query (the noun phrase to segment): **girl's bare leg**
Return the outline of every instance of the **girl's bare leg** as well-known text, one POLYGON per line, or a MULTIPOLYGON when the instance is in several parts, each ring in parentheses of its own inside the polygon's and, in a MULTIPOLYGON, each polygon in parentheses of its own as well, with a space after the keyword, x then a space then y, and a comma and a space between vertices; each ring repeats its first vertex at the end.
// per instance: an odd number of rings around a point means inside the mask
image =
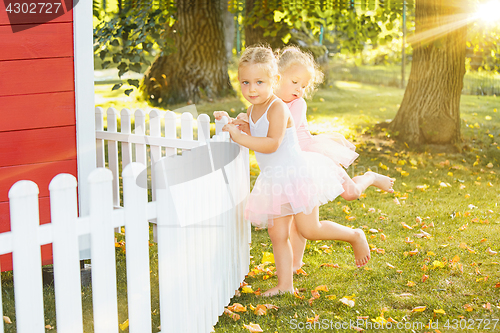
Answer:
POLYGON ((290 226, 292 219, 292 215, 275 219, 272 227, 268 228, 268 232, 273 246, 273 250, 277 274, 278 276, 278 285, 268 290, 261 295, 265 296, 272 296, 284 292, 294 292, 293 285, 292 256, 292 247, 289 239, 290 231, 290 226))
POLYGON ((315 207, 311 213, 307 215, 303 213, 296 214, 294 217, 298 232, 307 239, 314 240, 338 240, 350 243, 354 251, 356 265, 360 267, 366 264, 370 258, 370 251, 366 237, 363 231, 359 229, 354 229, 329 221, 319 221, 319 208, 315 207))
POLYGON ((349 201, 357 199, 369 186, 374 186, 391 193, 394 192, 393 188, 394 180, 389 177, 370 171, 360 176, 356 176, 351 179, 344 169, 344 173, 343 177, 344 181, 343 185, 344 191, 341 195, 344 199, 349 201))
POLYGON ((296 225, 294 221, 292 221, 290 229, 290 237, 289 237, 292 248, 293 258, 292 262, 292 266, 293 272, 295 272, 302 267, 303 263, 303 258, 304 252, 306 245, 306 240, 298 231, 296 225))

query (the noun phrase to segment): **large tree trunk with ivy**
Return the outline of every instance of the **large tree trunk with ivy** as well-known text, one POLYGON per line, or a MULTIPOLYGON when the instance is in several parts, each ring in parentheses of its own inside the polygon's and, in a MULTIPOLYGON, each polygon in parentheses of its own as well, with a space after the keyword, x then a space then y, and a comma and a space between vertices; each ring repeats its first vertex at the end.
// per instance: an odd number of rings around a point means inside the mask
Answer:
POLYGON ((172 28, 176 51, 166 56, 161 56, 156 59, 146 74, 143 83, 143 88, 146 98, 154 105, 168 105, 183 102, 191 102, 195 103, 204 97, 212 99, 234 93, 227 70, 227 61, 224 40, 223 21, 220 0, 178 0, 177 5, 177 21, 172 28))
POLYGON ((458 143, 460 139, 460 100, 465 70, 466 26, 466 1, 428 0, 416 0, 416 9, 415 40, 412 45, 414 50, 411 70, 408 83, 401 106, 389 127, 391 131, 395 132, 399 140, 414 145, 430 144, 451 145, 458 143))

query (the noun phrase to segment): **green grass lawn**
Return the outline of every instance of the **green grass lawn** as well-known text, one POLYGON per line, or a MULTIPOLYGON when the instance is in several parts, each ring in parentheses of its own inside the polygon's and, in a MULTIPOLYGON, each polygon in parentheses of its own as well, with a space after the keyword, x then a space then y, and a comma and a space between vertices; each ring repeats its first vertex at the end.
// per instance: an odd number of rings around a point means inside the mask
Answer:
MULTIPOLYGON (((423 148, 420 152, 409 151, 404 144, 393 142, 389 132, 374 132, 373 125, 393 118, 403 97, 404 90, 342 81, 320 90, 308 104, 308 118, 311 131, 317 133, 332 131, 340 132, 356 144, 360 156, 348 172, 353 176, 372 169, 397 179, 394 194, 383 193, 371 188, 366 191, 366 197, 349 202, 340 198, 320 208, 320 218, 363 229, 373 250, 371 260, 365 268, 355 268, 352 249, 345 243, 330 241, 308 242, 303 270, 309 275, 298 275, 294 283, 300 294, 263 298, 241 289, 230 304, 241 303, 246 309, 237 321, 226 315, 220 317, 214 332, 249 332, 243 325, 258 323, 264 332, 285 332, 300 331, 323 332, 359 319, 358 326, 365 329, 368 322, 373 326, 366 332, 377 332, 376 325, 388 321, 396 332, 413 332, 411 328, 396 329, 396 322, 413 328, 415 332, 435 332, 436 324, 441 332, 459 332, 470 326, 469 332, 492 332, 500 330, 500 322, 493 330, 494 320, 500 318, 500 258, 491 251, 500 251, 499 187, 498 174, 500 170, 500 118, 495 108, 500 104, 497 97, 461 96, 463 150, 461 154, 434 153, 423 148), (269 309, 265 315, 256 315, 251 309, 260 304, 273 304, 279 309, 269 309), (319 291, 320 297, 310 303, 311 293, 318 286, 326 286, 329 291, 319 291), (352 307, 340 302, 346 296, 355 301, 352 307), (431 321, 433 326, 428 328, 418 327, 431 321), (310 323, 315 317, 319 322, 315 327, 310 323), (420 239, 423 230, 430 235, 420 239)), ((257 273, 245 280, 253 291, 263 291, 276 284, 277 278, 271 274, 273 264, 262 264, 263 254, 273 250, 266 230, 252 230, 251 267, 257 273)), ((117 247, 117 270, 120 323, 127 319, 124 251, 117 247)), ((246 106, 240 96, 212 103, 205 102, 197 105, 199 112, 211 113, 215 110, 234 110, 234 115, 246 106)), ((4 315, 15 321, 12 281, 12 273, 2 273, 4 315)), ((156 331, 159 324, 157 266, 154 244, 151 248, 153 325, 156 331)), ((82 290, 85 332, 92 332, 91 289, 82 290)), ((45 293, 46 324, 55 326, 55 310, 53 289, 47 286, 45 293)), ((131 109, 146 106, 132 101, 120 101, 107 88, 109 100, 103 100, 102 106, 107 107, 112 103, 119 109, 125 106, 131 109)), ((251 178, 253 183, 259 172, 253 154, 251 160, 251 178)), ((15 324, 6 324, 6 332, 15 332, 15 324)), ((354 331, 342 328, 337 331, 354 331)))
MULTIPOLYGON (((248 332, 243 324, 258 323, 265 332, 288 332, 301 329, 319 332, 361 318, 358 326, 369 332, 377 332, 375 325, 390 319, 392 326, 408 324, 395 331, 419 332, 434 331, 438 324, 441 332, 463 331, 465 327, 474 327, 473 332, 490 332, 499 317, 500 287, 499 257, 490 251, 500 251, 499 189, 500 151, 496 141, 500 141, 500 122, 495 106, 499 104, 496 97, 462 96, 462 130, 465 150, 460 154, 438 154, 427 151, 413 152, 393 141, 387 132, 377 133, 371 130, 373 124, 393 118, 402 99, 403 90, 348 82, 338 82, 329 88, 320 90, 308 104, 308 117, 311 130, 317 133, 333 130, 342 133, 356 143, 360 156, 349 172, 353 176, 369 169, 397 178, 394 194, 382 193, 373 188, 368 189, 364 198, 349 203, 341 198, 320 208, 320 219, 326 219, 365 230, 372 250, 372 258, 366 268, 356 269, 352 250, 346 243, 331 241, 308 242, 304 270, 309 274, 296 276, 295 285, 303 299, 290 295, 263 298, 247 292, 233 298, 231 304, 240 303, 247 308, 238 321, 222 315, 214 332, 248 332), (256 316, 250 308, 266 303, 278 306, 279 310, 268 310, 266 315, 256 316), (318 291, 322 295, 310 304, 311 290, 325 284, 329 291, 318 291), (339 300, 350 295, 354 301, 354 307, 346 306, 339 300), (422 230, 431 235, 419 239, 422 230), (314 326, 310 323, 317 315, 319 322, 314 326), (321 264, 334 264, 330 268, 321 264), (433 326, 425 327, 431 320, 433 326)), ((254 230, 251 253, 256 275, 245 280, 253 290, 266 290, 277 283, 277 278, 266 272, 273 264, 262 264, 263 253, 273 250, 266 230, 254 230)), ((252 161, 252 180, 259 174, 256 162, 252 161)))

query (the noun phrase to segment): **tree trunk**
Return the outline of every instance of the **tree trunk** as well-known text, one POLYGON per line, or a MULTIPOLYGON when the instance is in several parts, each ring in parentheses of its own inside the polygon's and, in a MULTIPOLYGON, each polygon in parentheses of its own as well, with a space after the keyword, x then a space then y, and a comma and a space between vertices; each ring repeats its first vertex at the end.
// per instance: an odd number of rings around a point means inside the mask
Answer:
POLYGON ((225 1, 221 1, 222 6, 223 23, 225 40, 226 58, 230 61, 233 56, 233 51, 236 33, 235 20, 235 14, 230 12, 228 9, 227 2, 225 1))
POLYGON ((234 93, 227 70, 227 62, 224 39, 223 23, 220 0, 178 0, 177 5, 177 21, 172 28, 176 51, 169 55, 158 57, 145 75, 143 86, 144 94, 153 105, 168 105, 183 102, 197 102, 203 97, 210 99, 221 97, 234 93))
POLYGON ((389 127, 391 131, 398 132, 397 137, 400 141, 415 145, 428 144, 451 145, 458 143, 460 136, 460 100, 465 70, 466 26, 466 9, 465 1, 429 0, 416 0, 416 28, 413 40, 413 60, 408 83, 401 106, 389 127))

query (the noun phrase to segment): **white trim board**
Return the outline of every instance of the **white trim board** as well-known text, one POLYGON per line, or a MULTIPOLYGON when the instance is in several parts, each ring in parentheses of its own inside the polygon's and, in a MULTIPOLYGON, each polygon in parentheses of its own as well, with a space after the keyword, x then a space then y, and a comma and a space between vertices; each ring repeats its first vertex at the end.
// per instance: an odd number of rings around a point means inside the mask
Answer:
MULTIPOLYGON (((73 10, 74 57, 75 79, 75 95, 77 150, 79 215, 84 216, 89 215, 89 191, 87 181, 89 175, 96 167, 96 156, 95 147, 96 143, 95 134, 94 103, 94 76, 93 71, 94 67, 93 42, 93 24, 92 1, 78 1, 73 10)), ((90 240, 80 237, 80 259, 86 259, 90 258, 90 240)))

